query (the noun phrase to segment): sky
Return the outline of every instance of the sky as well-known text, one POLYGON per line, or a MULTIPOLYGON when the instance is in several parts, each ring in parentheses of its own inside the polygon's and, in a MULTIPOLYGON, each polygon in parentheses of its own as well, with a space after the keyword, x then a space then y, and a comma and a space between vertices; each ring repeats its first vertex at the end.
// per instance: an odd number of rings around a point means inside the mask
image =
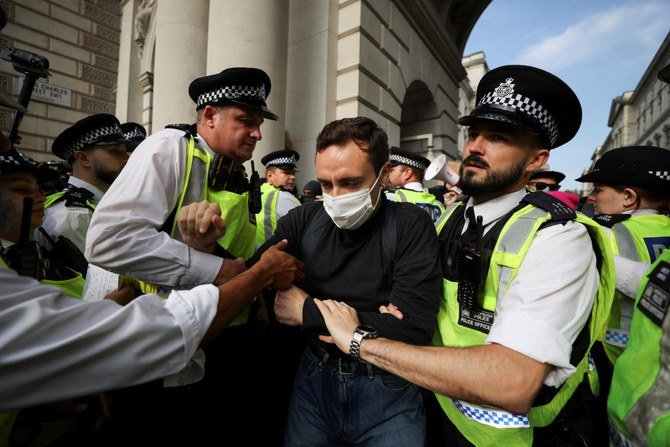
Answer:
POLYGON ((551 152, 549 163, 552 169, 566 173, 566 178, 561 184, 561 189, 581 189, 581 183, 575 181, 591 163, 591 157, 596 148, 603 144, 611 129, 607 125, 612 99, 635 89, 670 30, 670 1, 666 0, 492 0, 473 28, 463 55, 484 51, 489 69, 508 64, 521 64, 534 66, 553 73, 567 83, 575 92, 581 102, 583 116, 580 130, 573 140, 551 152))

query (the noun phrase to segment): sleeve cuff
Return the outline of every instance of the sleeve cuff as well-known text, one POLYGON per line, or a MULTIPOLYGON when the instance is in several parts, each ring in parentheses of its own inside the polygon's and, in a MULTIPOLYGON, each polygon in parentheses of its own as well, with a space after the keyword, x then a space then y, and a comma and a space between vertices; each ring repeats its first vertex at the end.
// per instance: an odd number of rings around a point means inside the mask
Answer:
POLYGON ((202 252, 189 247, 189 252, 190 260, 189 265, 184 275, 179 283, 190 285, 212 284, 216 278, 223 263, 224 259, 209 253, 202 252))
POLYGON ((219 291, 217 287, 211 284, 205 284, 189 290, 174 290, 165 302, 166 308, 170 311, 177 321, 181 329, 184 338, 185 348, 185 360, 188 362, 195 353, 202 339, 207 331, 217 312, 219 297, 219 291))
POLYGON ((313 297, 309 296, 305 299, 303 307, 303 323, 302 328, 306 331, 319 331, 325 327, 325 322, 322 315, 320 311, 314 302, 313 297))

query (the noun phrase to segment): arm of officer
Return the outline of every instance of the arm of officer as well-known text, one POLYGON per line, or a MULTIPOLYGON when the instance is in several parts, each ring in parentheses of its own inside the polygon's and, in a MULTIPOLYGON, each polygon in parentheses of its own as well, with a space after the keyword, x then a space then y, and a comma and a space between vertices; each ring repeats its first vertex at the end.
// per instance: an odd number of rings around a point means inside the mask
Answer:
MULTIPOLYGON (((360 358, 432 391, 458 399, 495 406, 516 414, 527 413, 542 384, 549 367, 524 355, 498 344, 494 344, 464 348, 453 348, 430 346, 417 346, 382 338, 362 340, 360 347, 360 358)), ((321 312, 332 337, 320 336, 325 341, 334 341, 343 352, 348 353, 354 330, 358 326, 359 321, 355 310, 343 303, 329 300, 323 301, 314 299, 315 303, 321 312)))
MULTIPOLYGON (((221 217, 221 211, 219 203, 212 203, 205 201, 190 204, 182 208, 177 219, 179 230, 185 243, 189 246, 205 253, 214 253, 219 239, 225 235, 226 229, 226 223, 221 217)), ((219 285, 247 269, 243 259, 239 257, 235 259, 224 259, 213 283, 219 285)))
POLYGON ((249 303, 251 299, 266 288, 272 288, 278 290, 284 290, 288 288, 295 282, 304 280, 305 268, 304 264, 289 254, 282 251, 286 248, 287 241, 283 240, 265 251, 258 261, 247 270, 219 286, 219 301, 217 313, 203 340, 203 344, 222 332, 230 323, 249 303))
POLYGON ((146 140, 144 146, 134 153, 116 180, 102 198, 93 214, 87 234, 85 255, 89 262, 117 273, 126 274, 140 280, 172 287, 179 285, 192 285, 212 283, 221 269, 222 258, 192 248, 170 237, 168 233, 160 230, 177 204, 184 183, 187 140, 183 136, 183 132, 171 128, 157 132, 146 140))

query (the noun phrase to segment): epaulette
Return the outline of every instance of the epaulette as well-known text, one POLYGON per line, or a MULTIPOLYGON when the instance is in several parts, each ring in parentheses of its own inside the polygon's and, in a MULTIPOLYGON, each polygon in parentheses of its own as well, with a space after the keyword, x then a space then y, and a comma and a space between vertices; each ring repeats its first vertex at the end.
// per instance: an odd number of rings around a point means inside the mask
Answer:
POLYGON ((556 197, 542 191, 537 191, 525 195, 521 202, 534 205, 552 214, 551 220, 555 222, 560 222, 572 220, 576 219, 576 212, 567 204, 556 197))
POLYGON ((605 227, 610 228, 617 223, 622 222, 630 218, 632 216, 628 214, 600 214, 593 217, 592 216, 592 220, 605 227))
POLYGON ((179 124, 169 124, 164 127, 167 129, 175 129, 183 131, 186 133, 186 136, 191 136, 195 137, 197 133, 197 128, 196 124, 186 124, 183 123, 179 124))
POLYGON ((94 194, 90 191, 86 189, 70 186, 67 191, 63 194, 62 199, 65 199, 65 207, 77 207, 88 208, 94 210, 94 209, 88 202, 89 199, 93 198, 94 194))

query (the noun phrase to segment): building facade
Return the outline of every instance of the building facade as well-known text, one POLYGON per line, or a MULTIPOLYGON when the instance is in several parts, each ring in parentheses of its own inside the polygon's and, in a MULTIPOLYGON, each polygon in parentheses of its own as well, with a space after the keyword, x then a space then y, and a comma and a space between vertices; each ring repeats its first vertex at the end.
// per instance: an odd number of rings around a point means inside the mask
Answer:
MULTIPOLYGON (((258 170, 262 155, 289 145, 302 154, 298 183, 299 187, 315 176, 313 157, 316 138, 323 125, 335 119, 363 115, 375 120, 389 133, 389 142, 432 158, 441 153, 458 160, 459 90, 467 80, 461 57, 470 31, 490 0, 244 0, 191 0, 187 3, 177 0, 0 0, 9 12, 9 23, 2 33, 7 45, 25 49, 50 58, 52 76, 42 81, 65 93, 70 101, 54 104, 38 98, 32 100, 21 130, 21 150, 35 159, 49 159, 52 139, 71 123, 91 113, 112 112, 123 122, 132 121, 143 124, 151 134, 172 123, 194 123, 194 106, 186 91, 189 83, 195 78, 233 66, 254 66, 264 69, 271 77, 272 87, 267 106, 281 117, 279 121, 263 124, 263 137, 253 156, 258 170)), ((0 87, 16 95, 21 76, 3 61, 0 70, 0 87)), ((0 124, 8 128, 6 118, 0 124)))
MULTIPOLYGON (((603 154, 612 149, 624 146, 652 145, 670 150, 670 84, 660 81, 657 77, 658 72, 670 63, 670 32, 664 41, 634 90, 625 92, 612 100, 608 124, 611 129, 603 144, 596 149, 591 159, 592 163, 590 167, 584 170, 584 173, 590 172, 594 164, 603 154)), ((582 195, 588 195, 594 186, 590 183, 583 183, 582 195)))

